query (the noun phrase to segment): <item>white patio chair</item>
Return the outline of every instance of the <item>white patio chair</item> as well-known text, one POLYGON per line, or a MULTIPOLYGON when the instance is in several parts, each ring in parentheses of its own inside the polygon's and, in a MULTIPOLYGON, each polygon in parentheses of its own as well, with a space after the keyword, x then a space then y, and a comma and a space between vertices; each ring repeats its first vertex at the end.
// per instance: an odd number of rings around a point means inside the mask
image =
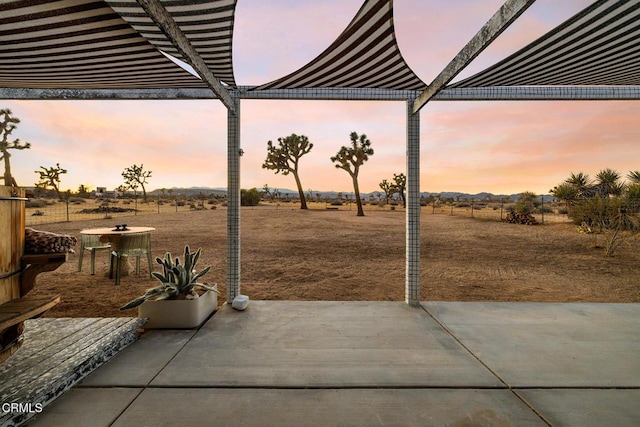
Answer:
POLYGON ((82 234, 81 237, 81 243, 78 260, 78 272, 82 271, 82 266, 84 251, 88 249, 91 253, 91 267, 90 269, 91 275, 95 275, 95 254, 97 250, 104 249, 110 249, 111 247, 109 242, 104 243, 100 241, 100 235, 86 235, 82 234))
POLYGON ((113 270, 115 267, 115 283, 117 286, 120 282, 120 270, 122 257, 136 257, 136 265, 135 270, 136 274, 140 274, 140 258, 143 254, 147 256, 149 271, 149 275, 151 278, 152 266, 152 257, 150 243, 150 233, 138 233, 134 234, 125 234, 119 237, 119 240, 116 248, 111 252, 110 277, 113 277, 113 270))

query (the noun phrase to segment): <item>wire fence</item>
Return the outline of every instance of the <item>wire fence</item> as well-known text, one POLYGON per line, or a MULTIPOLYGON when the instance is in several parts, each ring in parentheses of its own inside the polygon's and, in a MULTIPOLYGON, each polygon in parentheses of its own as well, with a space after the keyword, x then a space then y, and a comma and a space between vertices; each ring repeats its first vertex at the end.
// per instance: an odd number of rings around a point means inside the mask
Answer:
MULTIPOLYGON (((422 210, 432 214, 438 214, 472 218, 497 221, 506 221, 509 213, 513 211, 513 203, 502 203, 498 202, 484 203, 477 203, 470 201, 458 203, 423 205, 422 210)), ((568 217, 564 205, 548 203, 546 207, 539 207, 531 212, 531 216, 540 224, 548 223, 569 222, 572 220, 568 217)))
MULTIPOLYGON (((184 197, 173 198, 161 197, 149 198, 147 202, 133 198, 129 199, 71 198, 60 200, 41 198, 30 199, 26 206, 26 226, 51 223, 98 219, 116 219, 123 217, 217 209, 226 206, 225 197, 199 199, 184 197)), ((460 202, 446 203, 430 203, 423 201, 421 209, 423 213, 473 218, 486 220, 503 221, 513 207, 513 203, 495 202, 481 202, 469 200, 460 202)), ((532 214, 539 223, 570 221, 562 203, 547 203, 532 214)), ((319 209, 356 211, 355 202, 347 200, 339 203, 334 200, 308 202, 309 209, 319 209)), ((395 211, 403 215, 405 210, 401 202, 387 203, 364 201, 364 212, 381 211, 395 211)), ((299 209, 299 200, 283 200, 281 201, 262 201, 258 207, 247 207, 247 209, 299 209)))
POLYGON ((26 203, 25 216, 25 226, 31 226, 48 223, 100 219, 116 219, 120 217, 127 217, 141 215, 148 215, 175 212, 185 212, 197 210, 215 209, 226 204, 225 202, 217 199, 173 199, 149 198, 146 203, 141 199, 98 199, 70 198, 65 200, 45 199, 31 199, 26 203))

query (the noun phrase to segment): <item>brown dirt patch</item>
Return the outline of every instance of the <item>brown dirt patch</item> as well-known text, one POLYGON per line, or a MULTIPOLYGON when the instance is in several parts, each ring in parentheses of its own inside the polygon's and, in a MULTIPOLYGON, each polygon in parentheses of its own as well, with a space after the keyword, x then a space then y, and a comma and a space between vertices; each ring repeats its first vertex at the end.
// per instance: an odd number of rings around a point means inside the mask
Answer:
MULTIPOLYGON (((623 247, 615 257, 606 257, 601 250, 592 248, 590 238, 577 233, 575 226, 565 223, 530 226, 517 225, 431 213, 431 209, 423 209, 421 237, 422 300, 489 301, 542 301, 639 302, 640 298, 638 271, 640 260, 638 239, 623 247)), ((356 217, 353 211, 320 209, 305 211, 289 207, 259 207, 242 209, 242 292, 253 299, 298 300, 404 300, 405 240, 405 219, 403 211, 371 211, 364 217, 356 217)), ((79 236, 80 229, 111 226, 124 221, 130 226, 153 226, 152 247, 155 256, 162 256, 167 250, 178 256, 186 245, 204 250, 198 267, 213 266, 203 281, 218 284, 224 299, 226 274, 226 209, 156 214, 105 220, 80 221, 37 225, 37 229, 79 236)), ((68 262, 55 271, 41 274, 33 294, 61 293, 62 302, 47 314, 53 317, 135 316, 133 311, 119 312, 118 307, 158 282, 149 278, 146 263, 142 262, 142 275, 124 277, 118 287, 104 275, 108 268, 108 255, 103 251, 97 253, 96 276, 89 275, 89 252, 85 254, 83 272, 77 272, 78 255, 70 254, 68 262)))

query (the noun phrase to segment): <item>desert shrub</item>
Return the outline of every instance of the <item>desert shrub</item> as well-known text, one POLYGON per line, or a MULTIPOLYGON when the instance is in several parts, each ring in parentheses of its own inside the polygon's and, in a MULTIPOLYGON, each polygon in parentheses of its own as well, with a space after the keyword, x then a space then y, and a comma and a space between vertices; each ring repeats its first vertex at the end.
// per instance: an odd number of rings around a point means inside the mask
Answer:
POLYGON ((459 202, 454 205, 457 208, 467 208, 471 207, 471 204, 466 202, 459 202))
POLYGON ((130 208, 111 207, 107 206, 103 206, 96 208, 86 208, 77 212, 81 214, 85 214, 110 213, 108 212, 115 213, 123 213, 136 212, 136 209, 130 208))
POLYGON ((374 206, 378 205, 380 203, 376 200, 372 200, 374 201, 370 201, 369 203, 374 206))
POLYGON ((261 195, 255 187, 248 190, 245 189, 241 189, 241 206, 255 206, 259 205, 261 199, 261 195))
POLYGON ((28 208, 42 208, 48 205, 47 204, 44 200, 39 199, 35 200, 31 199, 25 202, 25 207, 28 208))
POLYGON ((544 212, 545 213, 551 214, 554 213, 554 209, 549 206, 543 206, 545 207, 540 206, 534 209, 534 213, 540 214, 544 212))
POLYGON ((618 247, 633 237, 640 234, 640 216, 629 208, 628 200, 623 197, 594 196, 580 201, 575 204, 571 216, 574 222, 579 225, 579 231, 594 236, 594 247, 599 247, 597 240, 597 235, 603 235, 605 239, 604 251, 607 255, 612 256, 618 247))
POLYGON ((331 201, 331 205, 334 206, 342 206, 343 204, 343 202, 342 201, 338 199, 335 199, 331 201))
POLYGON ((43 205, 45 206, 51 206, 56 205, 59 201, 56 199, 41 198, 39 199, 33 199, 33 201, 37 200, 45 204, 43 205))
POLYGON ((518 199, 513 210, 517 213, 526 214, 533 214, 539 203, 537 195, 531 192, 524 192, 518 199))
POLYGON ((633 183, 628 186, 626 192, 626 196, 628 208, 631 212, 638 213, 640 212, 640 183, 633 183))

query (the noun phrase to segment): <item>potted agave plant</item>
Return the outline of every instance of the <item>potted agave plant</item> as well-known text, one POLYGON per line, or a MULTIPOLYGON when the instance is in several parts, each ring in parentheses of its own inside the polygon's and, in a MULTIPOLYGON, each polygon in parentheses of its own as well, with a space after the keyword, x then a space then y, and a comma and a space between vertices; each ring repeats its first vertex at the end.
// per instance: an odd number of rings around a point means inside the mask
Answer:
POLYGON ((124 310, 138 307, 138 317, 149 319, 144 328, 151 329, 163 329, 194 328, 199 326, 217 309, 217 285, 209 285, 197 282, 201 277, 209 271, 211 267, 207 267, 199 272, 196 272, 195 268, 201 253, 201 248, 194 252, 190 252, 189 246, 185 246, 183 264, 176 256, 175 260, 168 251, 163 258, 156 258, 156 262, 162 266, 163 272, 152 272, 153 276, 160 281, 161 285, 149 289, 141 296, 132 300, 119 309, 124 310))

